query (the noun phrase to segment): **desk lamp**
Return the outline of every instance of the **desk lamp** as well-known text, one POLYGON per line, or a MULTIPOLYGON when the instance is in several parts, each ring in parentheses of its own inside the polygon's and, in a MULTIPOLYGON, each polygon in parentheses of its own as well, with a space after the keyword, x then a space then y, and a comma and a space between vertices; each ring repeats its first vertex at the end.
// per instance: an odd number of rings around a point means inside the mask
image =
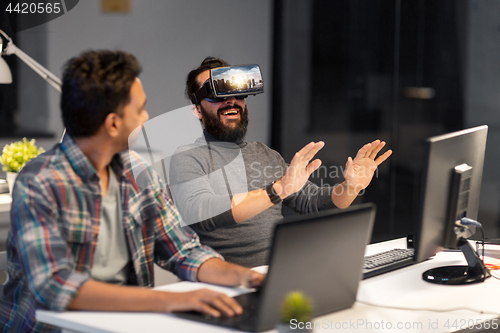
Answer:
POLYGON ((15 45, 10 37, 1 30, 0 29, 0 34, 7 40, 7 44, 4 50, 2 48, 2 41, 0 37, 0 83, 7 84, 12 82, 12 77, 11 72, 8 65, 5 61, 1 56, 14 54, 15 55, 31 68, 58 91, 61 92, 62 83, 60 79, 45 68, 24 52, 17 47, 15 45))
MULTIPOLYGON (((10 69, 7 63, 2 57, 4 55, 9 55, 14 54, 32 69, 59 92, 61 93, 61 89, 62 83, 59 78, 37 62, 23 51, 16 47, 11 38, 4 32, 0 29, 0 34, 7 40, 7 44, 4 50, 1 36, 0 38, 0 84, 8 84, 12 83, 12 77, 10 69)), ((65 133, 65 129, 62 135, 60 141, 61 143, 65 133)))

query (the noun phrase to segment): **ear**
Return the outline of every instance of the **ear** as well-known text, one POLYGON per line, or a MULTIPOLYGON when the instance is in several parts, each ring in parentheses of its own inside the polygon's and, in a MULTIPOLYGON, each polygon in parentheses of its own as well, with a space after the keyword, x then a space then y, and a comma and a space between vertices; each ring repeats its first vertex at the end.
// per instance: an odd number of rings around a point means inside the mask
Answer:
POLYGON ((201 112, 200 105, 198 104, 194 105, 192 105, 192 109, 191 110, 194 116, 199 119, 201 120, 203 117, 201 112))
POLYGON ((119 134, 118 127, 118 123, 120 119, 120 118, 116 113, 112 112, 106 116, 103 126, 110 137, 115 137, 119 134))

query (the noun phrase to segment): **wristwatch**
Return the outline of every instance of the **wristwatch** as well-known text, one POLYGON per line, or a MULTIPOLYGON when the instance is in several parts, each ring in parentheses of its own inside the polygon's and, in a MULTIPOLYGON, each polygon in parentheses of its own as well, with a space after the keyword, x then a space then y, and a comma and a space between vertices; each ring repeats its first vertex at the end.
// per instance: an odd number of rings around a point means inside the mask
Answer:
POLYGON ((269 197, 269 198, 274 205, 280 203, 282 200, 279 196, 275 191, 273 187, 273 185, 277 182, 275 181, 274 181, 269 184, 265 186, 265 189, 269 197))

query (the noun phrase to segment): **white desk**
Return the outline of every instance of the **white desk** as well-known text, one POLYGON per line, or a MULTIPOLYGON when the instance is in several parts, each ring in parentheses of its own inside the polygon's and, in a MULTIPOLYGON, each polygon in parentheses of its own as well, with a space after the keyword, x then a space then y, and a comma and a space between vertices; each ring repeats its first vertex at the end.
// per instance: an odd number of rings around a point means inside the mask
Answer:
MULTIPOLYGON (((484 283, 466 286, 445 286, 426 283, 421 278, 421 274, 429 268, 453 264, 465 264, 462 253, 444 252, 425 262, 361 281, 356 302, 352 308, 316 318, 312 320, 318 324, 314 332, 432 332, 446 332, 459 330, 461 325, 465 329, 470 319, 470 323, 499 316, 490 313, 500 314, 500 279, 488 278, 484 283), (463 309, 444 312, 392 309, 367 305, 361 302, 366 302, 389 306, 418 309, 450 310, 460 308, 466 308, 487 311, 489 315, 463 309)), ((149 332, 230 332, 222 328, 179 319, 169 314, 135 313, 69 312, 36 311, 37 320, 61 327, 69 332, 98 332, 103 333, 120 332, 124 333, 149 332)), ((232 288, 216 287, 198 283, 183 282, 156 288, 161 290, 176 291, 185 291, 208 286, 233 296, 243 291, 232 288)), ((405 247, 405 239, 400 239, 371 245, 367 248, 366 255, 397 247, 405 247)), ((495 322, 500 326, 500 319, 495 322)))

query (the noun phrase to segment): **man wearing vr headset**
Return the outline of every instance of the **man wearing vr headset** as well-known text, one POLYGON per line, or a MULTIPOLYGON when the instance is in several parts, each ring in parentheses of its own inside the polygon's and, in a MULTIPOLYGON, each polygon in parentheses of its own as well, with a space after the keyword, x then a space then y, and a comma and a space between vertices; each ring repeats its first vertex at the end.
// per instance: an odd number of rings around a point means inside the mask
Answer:
POLYGON ((232 316, 241 313, 241 306, 224 294, 205 289, 189 292, 171 293, 142 288, 154 286, 154 263, 173 272, 182 279, 229 285, 259 286, 264 277, 257 272, 223 261, 216 252, 200 243, 197 235, 181 228, 176 208, 165 194, 157 174, 145 169, 143 186, 139 187, 132 175, 132 165, 141 166, 146 165, 137 153, 128 151, 129 138, 133 130, 147 121, 146 96, 138 76, 141 70, 135 56, 119 51, 88 51, 68 61, 64 71, 61 104, 66 134, 61 143, 28 163, 17 177, 12 196, 11 225, 7 244, 9 280, 0 299, 0 332, 54 332, 57 328, 36 321, 35 311, 39 309, 63 310, 70 309, 105 311, 165 312, 195 310, 218 317, 222 314, 232 316))
POLYGON ((250 70, 251 66, 232 66, 220 58, 207 57, 199 66, 188 74, 186 84, 186 94, 194 105, 193 113, 202 123, 204 136, 191 145, 180 147, 172 158, 170 166, 170 191, 184 221, 195 230, 203 243, 212 247, 224 256, 226 260, 249 267, 253 267, 266 264, 274 225, 282 220, 281 205, 285 205, 300 213, 312 213, 336 207, 347 208, 361 191, 368 186, 377 167, 391 155, 391 150, 376 158, 386 143, 376 140, 363 146, 354 159, 349 157, 346 166, 345 181, 335 187, 327 186, 319 187, 307 179, 322 163, 317 159, 311 162, 316 153, 324 146, 323 142, 311 142, 296 153, 289 165, 284 160, 279 153, 258 142, 244 142, 248 124, 247 95, 255 93, 261 82, 251 78, 251 74, 245 73, 242 80, 228 74, 225 81, 215 77, 219 72, 228 73, 250 70))

